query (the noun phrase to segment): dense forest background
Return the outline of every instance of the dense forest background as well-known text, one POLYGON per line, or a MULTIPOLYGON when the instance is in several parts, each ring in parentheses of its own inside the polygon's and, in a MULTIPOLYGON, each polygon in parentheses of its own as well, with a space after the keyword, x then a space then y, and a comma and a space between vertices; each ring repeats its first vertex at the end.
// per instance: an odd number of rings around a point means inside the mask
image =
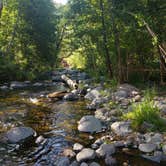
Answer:
POLYGON ((165 54, 166 45, 165 41, 166 37, 166 0, 75 0, 69 0, 66 5, 60 5, 50 0, 0 0, 0 78, 1 82, 13 80, 30 80, 42 78, 43 74, 63 66, 64 62, 70 67, 83 69, 97 78, 101 76, 120 82, 133 81, 145 81, 150 80, 164 83, 166 75, 166 52, 165 54))

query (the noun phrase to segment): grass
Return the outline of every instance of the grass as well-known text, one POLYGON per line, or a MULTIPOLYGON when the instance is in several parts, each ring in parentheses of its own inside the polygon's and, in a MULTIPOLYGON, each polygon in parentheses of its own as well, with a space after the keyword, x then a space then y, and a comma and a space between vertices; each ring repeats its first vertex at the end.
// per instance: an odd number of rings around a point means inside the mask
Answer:
POLYGON ((129 120, 129 119, 132 120, 132 127, 137 130, 141 129, 141 125, 145 122, 152 124, 154 126, 149 130, 156 131, 166 131, 166 121, 165 121, 160 117, 160 113, 159 109, 155 106, 153 99, 155 95, 155 91, 154 89, 152 90, 147 90, 145 93, 144 101, 138 104, 133 104, 133 111, 128 113, 124 115, 123 114, 123 118, 129 120))

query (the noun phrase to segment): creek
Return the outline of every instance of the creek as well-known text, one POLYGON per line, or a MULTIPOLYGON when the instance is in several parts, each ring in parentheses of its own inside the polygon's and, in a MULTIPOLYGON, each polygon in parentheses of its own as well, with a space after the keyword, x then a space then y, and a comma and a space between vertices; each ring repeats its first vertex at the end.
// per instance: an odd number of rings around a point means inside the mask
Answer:
MULTIPOLYGON (((26 126, 31 127, 37 132, 38 136, 42 135, 46 140, 45 144, 39 145, 35 144, 34 141, 25 145, 21 146, 8 144, 4 144, 2 139, 0 142, 0 166, 7 166, 46 166, 53 166, 57 156, 62 152, 64 148, 72 147, 73 143, 78 142, 82 144, 86 147, 90 147, 91 143, 93 143, 95 138, 104 135, 104 133, 93 135, 94 139, 93 140, 89 139, 89 134, 79 132, 77 129, 77 122, 85 115, 90 115, 94 113, 86 109, 86 101, 82 100, 70 102, 62 101, 50 101, 46 99, 37 104, 30 102, 30 99, 40 96, 44 96, 47 92, 52 92, 63 88, 59 86, 51 86, 53 87, 33 88, 35 87, 21 90, 0 91, 0 133, 1 135, 11 128, 17 126, 26 126)), ((137 155, 133 151, 132 154, 124 154, 122 151, 115 155, 115 156, 120 166, 125 162, 130 163, 131 166, 154 166, 158 165, 158 164, 147 161, 137 155)), ((104 166, 104 161, 101 160, 97 162, 104 166)))

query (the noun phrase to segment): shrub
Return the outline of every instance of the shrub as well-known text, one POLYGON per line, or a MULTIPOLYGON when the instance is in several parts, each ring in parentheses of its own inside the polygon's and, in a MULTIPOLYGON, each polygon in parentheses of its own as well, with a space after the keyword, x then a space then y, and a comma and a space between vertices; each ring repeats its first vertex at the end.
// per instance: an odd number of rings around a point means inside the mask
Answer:
POLYGON ((132 124, 133 128, 138 129, 136 130, 140 129, 141 125, 145 122, 152 124, 154 127, 152 128, 153 132, 155 130, 161 131, 165 131, 166 129, 166 124, 165 120, 163 120, 160 116, 160 112, 158 108, 155 105, 153 100, 154 94, 155 91, 151 91, 151 92, 148 90, 145 95, 144 101, 139 104, 133 104, 133 111, 128 113, 123 116, 124 119, 128 119, 132 120, 132 124))

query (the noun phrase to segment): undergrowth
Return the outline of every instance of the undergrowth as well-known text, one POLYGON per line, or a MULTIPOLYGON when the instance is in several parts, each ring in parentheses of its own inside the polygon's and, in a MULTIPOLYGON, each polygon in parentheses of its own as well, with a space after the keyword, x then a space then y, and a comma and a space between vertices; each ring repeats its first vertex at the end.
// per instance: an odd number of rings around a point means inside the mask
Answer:
POLYGON ((155 95, 155 91, 153 88, 152 90, 148 90, 145 92, 144 99, 141 103, 137 104, 133 104, 132 107, 133 107, 133 111, 128 113, 122 116, 126 120, 132 120, 132 127, 137 130, 141 129, 142 124, 145 122, 152 124, 153 127, 149 130, 156 131, 166 131, 166 121, 160 117, 160 112, 158 108, 156 107, 154 102, 153 99, 155 95))

